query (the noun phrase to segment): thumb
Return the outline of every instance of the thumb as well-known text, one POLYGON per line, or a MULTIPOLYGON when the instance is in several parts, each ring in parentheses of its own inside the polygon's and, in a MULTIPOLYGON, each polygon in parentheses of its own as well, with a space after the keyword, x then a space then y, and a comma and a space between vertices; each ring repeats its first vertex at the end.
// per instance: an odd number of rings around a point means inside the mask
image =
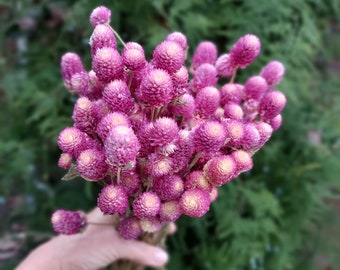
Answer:
POLYGON ((135 240, 128 240, 120 239, 121 242, 119 246, 116 251, 118 258, 122 258, 137 262, 137 263, 153 267, 160 267, 165 265, 169 259, 168 255, 165 251, 158 247, 153 246, 144 242, 139 241, 135 240))

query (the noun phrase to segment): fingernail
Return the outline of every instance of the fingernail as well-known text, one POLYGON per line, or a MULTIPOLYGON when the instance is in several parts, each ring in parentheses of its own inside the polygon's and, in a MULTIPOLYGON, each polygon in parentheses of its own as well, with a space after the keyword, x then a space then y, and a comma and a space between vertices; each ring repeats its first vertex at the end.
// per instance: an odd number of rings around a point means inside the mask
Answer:
POLYGON ((156 263, 160 265, 164 265, 168 260, 168 254, 166 252, 159 250, 161 251, 157 251, 154 255, 154 259, 156 263))

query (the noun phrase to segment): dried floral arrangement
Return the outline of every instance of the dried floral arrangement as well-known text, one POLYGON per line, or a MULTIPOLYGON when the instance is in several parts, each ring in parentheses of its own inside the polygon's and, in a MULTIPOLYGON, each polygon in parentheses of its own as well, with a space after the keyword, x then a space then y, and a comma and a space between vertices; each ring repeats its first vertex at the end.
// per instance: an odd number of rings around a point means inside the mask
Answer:
MULTIPOLYGON (((58 138, 58 145, 62 152, 58 164, 62 168, 69 170, 63 179, 71 179, 78 175, 87 181, 97 182, 102 185, 96 204, 103 213, 118 216, 116 228, 124 239, 145 239, 158 233, 169 222, 174 222, 183 214, 197 219, 209 212, 210 204, 218 197, 218 188, 236 178, 240 173, 251 170, 253 163, 252 156, 260 150, 282 123, 281 113, 286 103, 285 95, 275 88, 284 76, 284 66, 278 61, 271 61, 256 75, 249 77, 243 85, 235 82, 237 71, 250 65, 261 52, 260 38, 252 34, 243 35, 233 44, 229 52, 219 55, 215 44, 209 41, 203 41, 196 47, 190 64, 186 67, 188 45, 185 35, 179 32, 170 33, 154 50, 151 59, 147 60, 142 46, 135 42, 124 42, 110 25, 111 10, 101 5, 91 12, 90 21, 94 28, 90 41, 92 61, 92 70, 86 71, 80 57, 71 51, 61 57, 61 70, 65 87, 73 94, 78 95, 72 114, 74 125, 61 131, 58 138), (116 38, 123 44, 123 50, 118 52, 116 38)), ((52 216, 51 221, 56 232, 63 234, 75 234, 85 229, 88 223, 83 212, 58 209, 52 216)))

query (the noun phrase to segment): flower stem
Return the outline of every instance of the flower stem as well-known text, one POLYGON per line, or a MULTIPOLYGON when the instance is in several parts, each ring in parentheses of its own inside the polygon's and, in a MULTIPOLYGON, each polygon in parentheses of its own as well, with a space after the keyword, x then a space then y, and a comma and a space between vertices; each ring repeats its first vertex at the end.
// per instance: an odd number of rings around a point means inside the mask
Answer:
POLYGON ((110 27, 117 38, 126 49, 126 44, 122 39, 118 33, 110 26, 110 27))

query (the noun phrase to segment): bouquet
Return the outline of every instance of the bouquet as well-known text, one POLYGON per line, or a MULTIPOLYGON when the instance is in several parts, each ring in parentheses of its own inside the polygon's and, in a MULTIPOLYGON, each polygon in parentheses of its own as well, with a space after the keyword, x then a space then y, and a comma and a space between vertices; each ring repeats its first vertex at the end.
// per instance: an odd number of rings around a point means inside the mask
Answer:
MULTIPOLYGON (((68 180, 80 175, 85 181, 98 182, 102 187, 97 200, 97 205, 104 215, 117 215, 116 229, 124 239, 141 239, 145 241, 161 242, 165 235, 162 229, 170 222, 175 222, 182 214, 197 219, 208 213, 211 203, 218 197, 218 188, 239 176, 243 172, 251 170, 253 166, 252 156, 265 145, 274 131, 280 127, 282 120, 281 113, 286 103, 285 95, 275 88, 284 76, 284 66, 278 61, 271 61, 257 74, 249 77, 243 85, 235 82, 237 70, 247 68, 260 53, 261 45, 259 38, 252 34, 243 35, 233 44, 229 52, 219 55, 215 44, 209 41, 203 41, 195 48, 190 65, 186 66, 188 46, 186 36, 179 32, 170 33, 154 50, 151 59, 147 60, 142 46, 135 42, 124 42, 109 24, 111 12, 107 7, 101 6, 91 11, 90 22, 94 28, 90 41, 92 70, 86 71, 80 57, 75 52, 66 52, 61 59, 61 72, 65 87, 78 97, 74 105, 72 117, 74 125, 61 131, 58 138, 58 145, 62 152, 57 165, 69 171, 63 179, 68 180), (124 45, 120 53, 117 48, 117 39, 124 45)), ((85 229, 88 224, 82 212, 59 209, 52 216, 52 225, 56 232, 63 234, 75 234, 85 229)))

